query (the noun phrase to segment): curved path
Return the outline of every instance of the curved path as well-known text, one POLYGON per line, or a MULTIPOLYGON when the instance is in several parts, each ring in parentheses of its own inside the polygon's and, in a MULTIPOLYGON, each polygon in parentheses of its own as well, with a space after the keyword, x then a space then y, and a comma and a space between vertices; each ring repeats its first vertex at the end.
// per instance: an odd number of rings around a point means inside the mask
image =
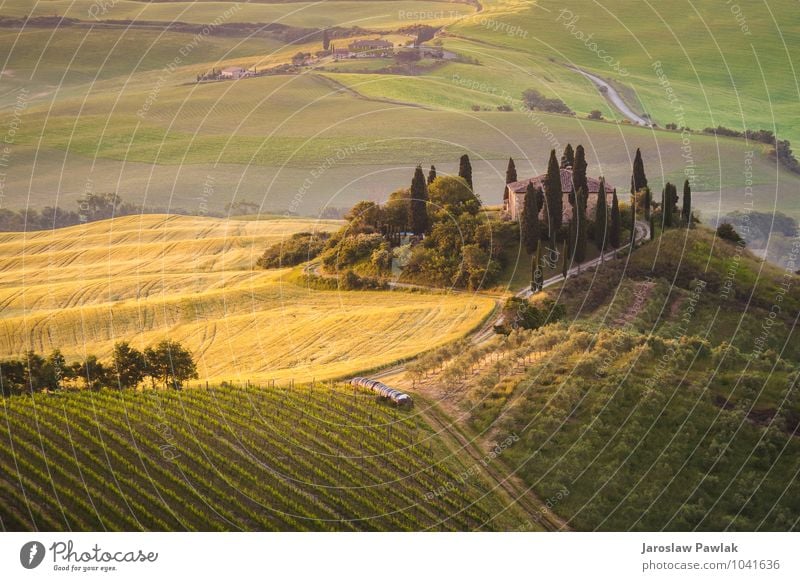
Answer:
POLYGON ((651 121, 642 117, 636 113, 626 104, 617 90, 607 82, 601 78, 576 67, 568 65, 568 68, 582 75, 594 83, 607 100, 624 116, 629 120, 635 124, 648 127, 652 125, 651 121))

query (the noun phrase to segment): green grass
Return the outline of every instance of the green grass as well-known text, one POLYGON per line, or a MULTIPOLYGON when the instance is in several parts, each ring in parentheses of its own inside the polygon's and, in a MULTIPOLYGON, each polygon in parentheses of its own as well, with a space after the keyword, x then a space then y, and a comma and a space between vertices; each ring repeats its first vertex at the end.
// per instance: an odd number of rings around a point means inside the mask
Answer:
MULTIPOLYGON (((474 12, 474 8, 465 4, 453 4, 445 2, 405 0, 337 0, 322 2, 241 2, 237 8, 234 2, 225 1, 179 2, 144 2, 127 0, 109 4, 106 10, 95 13, 100 20, 175 21, 194 23, 211 23, 229 13, 226 22, 277 22, 290 26, 323 28, 335 26, 346 27, 357 26, 368 29, 394 29, 418 21, 433 25, 441 25, 452 21, 451 11, 467 14, 474 12), (408 19, 403 13, 422 13, 422 18, 408 19)), ((1 5, 0 14, 14 17, 59 15, 82 20, 92 20, 93 0, 48 0, 36 3, 33 7, 25 0, 10 0, 1 5)))
POLYGON ((340 531, 512 529, 520 524, 517 515, 501 512, 502 506, 479 474, 459 481, 459 476, 474 462, 448 453, 431 429, 412 414, 378 402, 372 393, 342 385, 318 386, 314 388, 216 388, 199 390, 122 392, 106 390, 4 398, 0 415, 8 428, 0 454, 0 527, 4 530, 136 531, 141 530, 180 531, 290 530, 340 531), (441 486, 458 484, 452 491, 431 501, 425 495, 441 486))

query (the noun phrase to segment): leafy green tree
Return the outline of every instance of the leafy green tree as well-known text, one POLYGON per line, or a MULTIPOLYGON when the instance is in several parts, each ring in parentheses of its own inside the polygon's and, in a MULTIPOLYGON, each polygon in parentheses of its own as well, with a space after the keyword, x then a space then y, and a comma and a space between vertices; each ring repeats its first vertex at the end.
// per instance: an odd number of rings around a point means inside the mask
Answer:
POLYGON ((600 249, 604 248, 606 243, 608 224, 608 209, 605 190, 605 185, 604 178, 601 178, 600 181, 596 207, 595 216, 594 241, 600 249))
POLYGON ((73 365, 74 372, 76 377, 80 377, 83 381, 85 388, 94 390, 98 390, 108 383, 108 373, 103 364, 99 361, 95 355, 88 355, 84 360, 73 365))
POLYGON ((691 196, 691 189, 690 184, 688 179, 684 182, 683 193, 682 216, 683 223, 688 227, 691 227, 692 217, 692 211, 691 207, 692 203, 691 196))
POLYGON ((480 210, 481 204, 465 180, 459 177, 444 176, 438 178, 428 189, 429 200, 431 204, 431 214, 435 221, 449 220, 464 213, 477 214, 480 210))
POLYGON ((551 150, 545 182, 545 202, 547 210, 547 216, 548 222, 547 227, 548 239, 555 241, 556 235, 562 224, 563 200, 563 192, 559 164, 556 156, 555 149, 551 150))
POLYGON ((435 180, 437 176, 437 172, 435 166, 436 165, 431 165, 430 168, 427 178, 427 184, 430 185, 435 180))
POLYGON ((156 381, 162 383, 165 388, 179 389, 185 381, 198 377, 195 363, 190 352, 183 347, 178 341, 164 340, 155 346, 146 348, 144 354, 147 364, 147 373, 156 381))
POLYGON ((538 209, 537 195, 533 185, 529 183, 524 197, 523 210, 520 219, 520 229, 523 245, 529 255, 531 255, 536 251, 540 238, 539 210, 538 209))
POLYGON ((614 248, 619 248, 621 243, 621 233, 622 223, 617 195, 615 190, 612 195, 611 218, 609 237, 610 245, 614 248))
POLYGON ((145 358, 143 353, 133 347, 127 342, 117 342, 114 346, 112 357, 112 372, 120 389, 134 388, 144 379, 147 368, 145 358))
POLYGON ((47 389, 54 390, 61 389, 63 381, 71 378, 71 371, 63 355, 60 350, 55 349, 46 360, 42 370, 44 385, 47 389))
POLYGON ((718 225, 716 232, 717 236, 722 239, 738 244, 744 242, 744 239, 737 232, 732 224, 725 222, 718 225))
POLYGON ((380 220, 380 214, 381 210, 379 205, 371 201, 359 201, 349 210, 345 217, 348 222, 348 234, 356 234, 362 232, 373 232, 377 227, 380 220))
POLYGON ((410 189, 410 205, 409 222, 411 230, 414 234, 419 236, 428 233, 430 229, 427 206, 428 198, 428 190, 424 174, 420 165, 417 165, 410 189))
POLYGON ((24 362, 19 359, 9 359, 11 360, 0 361, 0 393, 4 396, 23 393, 27 390, 26 381, 26 367, 24 362))
POLYGON ((471 163, 468 154, 463 154, 460 159, 459 170, 459 176, 465 180, 471 190, 473 190, 472 169, 471 163))
POLYGON ((568 143, 565 148, 561 158, 561 168, 565 169, 568 168, 574 167, 575 161, 575 153, 570 143, 568 143))

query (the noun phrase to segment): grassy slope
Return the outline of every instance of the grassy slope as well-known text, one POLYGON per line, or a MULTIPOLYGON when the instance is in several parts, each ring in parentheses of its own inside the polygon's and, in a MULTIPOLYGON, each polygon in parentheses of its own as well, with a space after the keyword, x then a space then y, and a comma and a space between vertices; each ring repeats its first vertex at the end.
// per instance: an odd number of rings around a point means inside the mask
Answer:
POLYGON ((503 503, 480 476, 458 481, 472 463, 466 454, 451 455, 426 424, 407 412, 376 404, 373 394, 348 387, 318 387, 314 389, 223 389, 120 393, 109 391, 14 397, 3 401, 4 446, 0 446, 0 530, 136 531, 141 530, 264 530, 365 531, 398 530, 508 530, 520 525, 515 506, 503 511, 503 503), (431 502, 424 496, 431 491, 459 481, 456 492, 431 502))
POLYGON ((142 347, 168 336, 185 343, 197 358, 201 381, 256 381, 339 377, 400 359, 458 338, 479 323, 494 306, 491 300, 479 297, 414 294, 410 293, 314 291, 299 285, 296 272, 251 270, 262 249, 291 233, 312 228, 333 230, 339 224, 298 220, 229 221, 201 218, 146 216, 122 218, 49 232, 0 235, 4 281, 0 290, 2 313, 0 320, 0 355, 8 356, 29 348, 44 352, 59 347, 70 360, 82 357, 88 352, 107 358, 115 341, 126 339, 142 347))
MULTIPOLYGON (((358 26, 370 29, 395 29, 410 22, 402 13, 412 12, 423 14, 421 21, 433 25, 441 25, 452 21, 450 10, 465 14, 471 14, 475 9, 469 5, 432 1, 398 0, 353 0, 317 2, 241 2, 237 8, 233 2, 219 1, 187 2, 145 2, 122 0, 109 5, 105 11, 98 13, 98 18, 104 20, 177 21, 193 23, 209 23, 223 17, 228 10, 230 15, 224 22, 278 22, 285 25, 304 27, 358 26)), ((95 3, 91 0, 49 0, 36 3, 34 10, 26 0, 9 0, 3 4, 0 14, 18 17, 29 15, 36 16, 49 16, 56 15, 85 20, 91 19, 90 9, 95 3)))
POLYGON ((571 279, 565 288, 549 288, 546 294, 566 305, 568 321, 462 353, 417 384, 418 390, 459 403, 451 412, 468 418, 468 428, 484 441, 502 440, 504 434, 515 433, 522 439, 505 453, 506 460, 542 498, 558 496, 554 510, 576 528, 614 530, 790 530, 796 528, 800 507, 797 502, 798 440, 789 435, 800 418, 800 408, 789 390, 800 362, 794 323, 800 311, 799 278, 755 259, 701 229, 687 234, 675 229, 634 253, 629 262, 618 261, 571 279), (774 304, 781 306, 776 321, 764 330, 774 304), (729 271, 733 283, 730 293, 723 292, 729 271), (706 281, 705 290, 693 296, 698 281, 706 281), (780 293, 784 282, 790 285, 788 292, 780 293))

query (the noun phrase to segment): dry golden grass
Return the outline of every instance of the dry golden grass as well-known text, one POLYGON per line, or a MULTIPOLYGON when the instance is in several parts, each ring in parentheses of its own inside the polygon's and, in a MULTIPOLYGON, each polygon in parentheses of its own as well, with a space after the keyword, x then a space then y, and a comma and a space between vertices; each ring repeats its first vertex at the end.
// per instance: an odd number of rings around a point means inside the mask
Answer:
POLYGON ((297 219, 250 221, 155 215, 120 218, 52 231, 0 234, 0 357, 17 355, 29 348, 46 353, 58 346, 70 360, 91 354, 107 359, 115 341, 128 340, 139 348, 167 337, 183 342, 196 356, 201 382, 323 379, 340 376, 410 356, 460 337, 478 324, 491 310, 494 302, 484 297, 398 292, 335 292, 303 288, 296 269, 265 271, 253 267, 265 247, 295 232, 314 229, 335 231, 340 223, 297 219))

